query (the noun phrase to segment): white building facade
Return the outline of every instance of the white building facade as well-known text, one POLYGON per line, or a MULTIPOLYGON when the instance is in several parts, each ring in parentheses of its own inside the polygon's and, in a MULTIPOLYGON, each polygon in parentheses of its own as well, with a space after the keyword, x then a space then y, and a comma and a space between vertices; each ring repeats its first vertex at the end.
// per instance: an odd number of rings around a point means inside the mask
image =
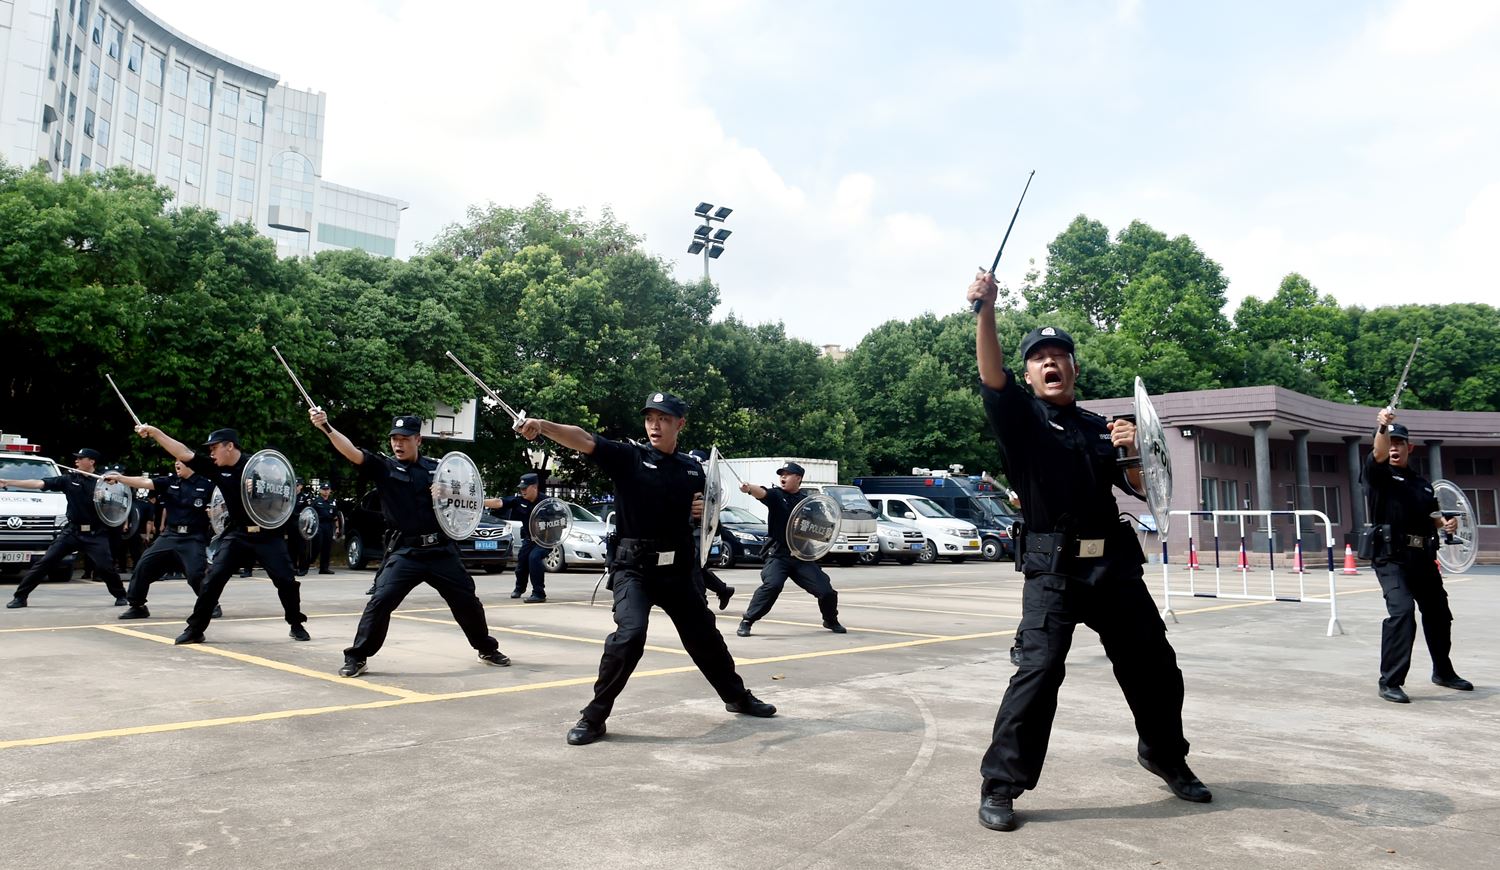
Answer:
POLYGON ((215 210, 224 222, 250 222, 275 241, 281 256, 306 255, 329 249, 361 249, 384 257, 395 254, 403 201, 323 181, 322 167, 326 94, 286 88, 276 74, 242 62, 186 36, 131 0, 0 0, 0 155, 26 169, 41 161, 52 177, 124 165, 150 174, 172 190, 177 205, 195 205, 215 210))

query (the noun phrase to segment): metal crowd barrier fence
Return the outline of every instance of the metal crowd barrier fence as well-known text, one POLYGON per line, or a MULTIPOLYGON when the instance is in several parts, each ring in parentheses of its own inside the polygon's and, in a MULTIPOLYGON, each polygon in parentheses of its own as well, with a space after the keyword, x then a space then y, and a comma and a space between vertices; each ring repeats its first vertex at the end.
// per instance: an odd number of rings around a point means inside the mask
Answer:
MULTIPOLYGON (((1187 595, 1191 597, 1236 600, 1328 604, 1330 613, 1326 636, 1344 633, 1338 619, 1332 524, 1326 514, 1313 510, 1274 511, 1252 510, 1208 511, 1173 510, 1171 516, 1188 518, 1188 570, 1187 595), (1328 577, 1328 593, 1324 597, 1308 595, 1302 533, 1302 518, 1308 518, 1322 525, 1328 577), (1269 572, 1269 589, 1266 593, 1252 592, 1247 554, 1246 517, 1264 519, 1269 572), (1291 518, 1294 529, 1293 572, 1296 578, 1294 595, 1285 585, 1278 591, 1276 575, 1276 535, 1272 520, 1278 517, 1291 518), (1214 559, 1212 588, 1199 588, 1197 573, 1206 570, 1198 565, 1193 521, 1206 519, 1212 524, 1214 559), (1232 583, 1226 588, 1221 557, 1220 521, 1234 521, 1239 537, 1239 557, 1234 568, 1240 575, 1237 592, 1232 583)), ((1171 604, 1173 592, 1171 581, 1167 536, 1161 536, 1163 606, 1162 617, 1178 621, 1171 604)))

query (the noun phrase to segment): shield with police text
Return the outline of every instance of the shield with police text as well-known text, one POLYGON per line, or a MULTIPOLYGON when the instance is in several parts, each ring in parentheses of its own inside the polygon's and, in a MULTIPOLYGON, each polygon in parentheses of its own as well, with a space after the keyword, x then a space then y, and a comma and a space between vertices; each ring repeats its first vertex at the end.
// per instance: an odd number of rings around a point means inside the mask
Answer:
POLYGON ((255 524, 264 529, 280 528, 291 518, 295 504, 296 475, 290 462, 279 451, 267 449, 255 453, 245 464, 241 481, 241 495, 246 512, 255 524))
POLYGON ((792 556, 805 561, 817 561, 831 549, 838 537, 842 520, 842 512, 837 502, 830 496, 819 494, 809 496, 798 503, 789 516, 786 532, 786 541, 792 556))
POLYGON ((1442 530, 1438 532, 1438 550, 1436 558, 1445 573, 1456 574, 1466 572, 1476 561, 1478 549, 1474 509, 1462 489, 1451 481, 1441 479, 1433 482, 1433 489, 1439 505, 1439 511, 1433 518, 1442 520, 1457 519, 1456 529, 1451 533, 1442 530))
POLYGON ((305 506, 298 512, 297 523, 299 535, 303 540, 310 541, 318 535, 320 523, 317 513, 311 506, 305 506))
POLYGON ((1135 381, 1135 395, 1134 402, 1137 442, 1146 499, 1156 523, 1160 536, 1165 540, 1169 525, 1173 484, 1171 459, 1164 429, 1141 379, 1137 377, 1135 381))
POLYGON ((571 528, 573 517, 568 505, 556 497, 549 497, 538 502, 531 510, 527 526, 530 540, 539 546, 548 549, 553 549, 559 546, 571 528))
POLYGON ((716 447, 712 447, 709 459, 704 466, 705 481, 704 506, 698 534, 698 546, 700 566, 706 565, 718 527, 720 513, 725 501, 725 490, 719 473, 721 457, 716 447))
POLYGON ((119 482, 107 482, 101 479, 96 481, 93 496, 94 509, 101 522, 109 526, 118 528, 125 524, 132 512, 133 494, 129 487, 119 482))
POLYGON ((478 468, 471 458, 461 452, 450 452, 441 459, 433 474, 431 493, 433 508, 440 527, 445 535, 454 540, 463 540, 472 536, 479 523, 483 511, 484 487, 478 468))

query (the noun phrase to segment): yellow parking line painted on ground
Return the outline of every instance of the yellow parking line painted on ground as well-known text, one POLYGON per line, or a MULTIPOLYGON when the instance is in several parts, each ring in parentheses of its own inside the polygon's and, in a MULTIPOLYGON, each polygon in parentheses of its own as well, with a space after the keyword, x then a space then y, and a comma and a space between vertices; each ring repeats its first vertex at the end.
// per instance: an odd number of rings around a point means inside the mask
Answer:
POLYGON ((760 658, 736 658, 736 665, 759 665, 826 657, 830 656, 856 654, 907 648, 950 642, 1012 636, 1016 630, 1010 629, 1001 631, 949 636, 933 637, 857 647, 823 650, 760 658))
POLYGON ((883 610, 890 610, 904 612, 975 617, 975 618, 983 618, 1019 619, 1019 613, 1008 613, 979 612, 933 609, 919 608, 903 606, 866 604, 847 602, 840 600, 840 607, 883 610))
POLYGON ((840 590, 840 594, 857 592, 911 589, 924 589, 974 587, 990 585, 990 581, 974 581, 970 582, 935 583, 927 584, 905 584, 882 586, 850 586, 840 590))
MULTIPOLYGON (((491 630, 507 633, 596 645, 603 645, 605 639, 599 638, 591 638, 490 625, 491 630)), ((456 624, 450 620, 442 620, 408 615, 399 613, 392 616, 412 621, 417 621, 452 626, 456 624)), ((685 650, 652 645, 648 644, 644 649, 660 652, 681 655, 689 655, 685 650)))
MULTIPOLYGON (((885 634, 897 636, 920 638, 942 638, 948 636, 937 634, 848 626, 850 631, 864 633, 885 634)), ((790 620, 764 618, 759 622, 780 625, 825 629, 821 622, 806 622, 790 620)), ((742 617, 724 613, 715 614, 716 619, 730 620, 738 622, 742 617)))
MULTIPOLYGON (((346 686, 365 689, 387 695, 410 700, 428 698, 427 694, 375 683, 359 678, 346 678, 330 673, 325 673, 262 657, 228 650, 205 644, 191 644, 184 647, 197 652, 215 655, 246 663, 346 686)), ((99 626, 104 631, 149 640, 169 645, 174 643, 173 639, 118 626, 99 626)))
MULTIPOLYGON (((0 629, 0 634, 13 633, 89 629, 107 629, 113 627, 124 627, 117 623, 97 623, 56 626, 46 626, 0 629)), ((214 623, 242 623, 268 621, 284 621, 284 615, 254 617, 237 617, 231 616, 215 618, 214 623)), ((182 619, 154 618, 150 619, 128 621, 130 626, 155 626, 184 624, 182 619)), ((308 620, 334 618, 356 618, 362 616, 363 611, 320 613, 308 615, 308 620)), ((437 612, 450 612, 448 607, 402 609, 397 612, 402 614, 437 612)))

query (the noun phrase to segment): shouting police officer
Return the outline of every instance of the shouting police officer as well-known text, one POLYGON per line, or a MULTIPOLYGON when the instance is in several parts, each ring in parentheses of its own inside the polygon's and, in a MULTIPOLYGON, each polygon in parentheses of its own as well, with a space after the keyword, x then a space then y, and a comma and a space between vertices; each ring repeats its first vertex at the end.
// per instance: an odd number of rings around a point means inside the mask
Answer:
POLYGON ((1006 366, 996 333, 994 306, 997 288, 992 274, 981 271, 968 289, 969 302, 981 301, 975 349, 985 411, 997 438, 1003 468, 1020 495, 1025 531, 1019 565, 1025 576, 1021 619, 1010 658, 1017 667, 998 710, 991 744, 983 758, 979 821, 989 829, 1007 831, 1016 827, 1013 799, 1039 783, 1074 627, 1081 621, 1097 632, 1136 722, 1139 764, 1165 781, 1177 798, 1197 802, 1211 801, 1211 794, 1185 764, 1189 745, 1181 727, 1184 683, 1162 621, 1142 578, 1143 553, 1129 524, 1121 522, 1111 485, 1140 487, 1140 469, 1122 475, 1115 461, 1115 446, 1136 451, 1134 425, 1124 420, 1111 423, 1076 406, 1074 389, 1078 371, 1071 337, 1053 326, 1034 330, 1023 338, 1018 355, 1033 395, 1026 394, 1006 366))
POLYGON ((606 638, 593 700, 581 711, 582 717, 566 736, 569 745, 589 744, 605 736, 607 718, 644 651, 651 607, 660 606, 674 622, 686 651, 725 703, 727 711, 761 717, 772 717, 777 709, 752 695, 735 671, 734 662, 691 572, 695 551, 690 521, 702 514, 703 470, 697 461, 677 449, 678 436, 686 422, 686 403, 669 393, 657 392, 650 396, 642 409, 649 445, 609 440, 576 427, 539 419, 526 419, 519 430, 529 441, 541 436, 586 455, 614 481, 618 540, 612 569, 615 631, 606 638))
MULTIPOLYGON (((185 573, 188 584, 195 594, 201 594, 207 566, 207 547, 210 529, 207 507, 212 498, 213 484, 207 476, 198 474, 181 461, 176 460, 175 474, 155 477, 128 477, 115 473, 107 474, 105 479, 118 481, 133 488, 150 490, 156 493, 164 509, 165 517, 161 532, 137 563, 132 575, 127 596, 130 606, 118 617, 123 620, 150 617, 147 601, 150 585, 178 567, 185 573)), ((215 619, 223 614, 216 607, 212 614, 215 619)))
POLYGON ((1473 691, 1473 683, 1458 676, 1450 659, 1452 614, 1435 560, 1438 529, 1452 534, 1457 528, 1457 518, 1442 519, 1432 485, 1408 466, 1412 448, 1407 427, 1394 422, 1395 412, 1386 408, 1377 415, 1379 426, 1361 472, 1373 522, 1381 532, 1372 563, 1385 599, 1389 616, 1383 621, 1378 695, 1397 704, 1411 701, 1402 688, 1409 670, 1416 629, 1416 611, 1420 607, 1422 628, 1432 663, 1432 683, 1461 691, 1473 691))
POLYGON ((520 523, 521 546, 518 552, 515 570, 515 586, 509 598, 516 599, 525 594, 529 582, 533 593, 522 603, 541 603, 546 601, 545 584, 545 561, 547 549, 536 544, 531 538, 529 522, 531 511, 540 498, 540 476, 535 472, 528 472, 522 475, 518 483, 519 495, 502 498, 490 498, 485 500, 485 507, 499 510, 504 517, 520 523))
POLYGON ((83 448, 72 454, 75 469, 87 474, 72 473, 36 480, 3 480, 4 486, 10 488, 63 492, 66 499, 68 525, 56 538, 41 559, 34 563, 22 578, 6 608, 13 609, 26 607, 30 594, 67 555, 78 552, 92 565, 118 606, 124 606, 126 589, 116 568, 112 544, 111 528, 100 521, 94 502, 94 495, 98 480, 91 475, 102 455, 92 448, 83 448))
POLYGON ((177 644, 193 644, 205 641, 204 633, 219 607, 219 600, 231 575, 243 568, 248 570, 258 560, 275 586, 292 639, 306 642, 311 638, 304 626, 307 617, 300 612, 300 585, 295 577, 281 529, 262 528, 248 512, 244 502, 243 473, 251 456, 242 450, 237 430, 225 428, 214 430, 197 452, 152 425, 141 425, 135 430, 140 436, 153 438, 164 450, 195 472, 204 476, 221 491, 227 516, 223 542, 206 574, 194 608, 185 628, 173 641, 177 644))
POLYGON ((393 455, 378 454, 356 447, 347 436, 327 424, 327 414, 315 407, 309 413, 314 427, 325 432, 335 449, 375 482, 383 513, 393 533, 374 590, 362 614, 353 645, 345 650, 345 662, 337 673, 348 678, 365 672, 368 658, 378 652, 384 644, 393 612, 411 591, 425 581, 440 593, 482 663, 507 667, 511 660, 499 651, 497 641, 489 634, 484 608, 476 594, 474 581, 464 568, 455 543, 442 532, 433 505, 431 489, 437 461, 420 456, 422 419, 414 414, 395 417, 388 437, 393 455))
POLYGON ((817 599, 824 627, 835 633, 846 633, 838 618, 837 595, 828 576, 819 565, 793 556, 786 540, 787 527, 792 511, 808 495, 800 489, 805 470, 798 463, 788 462, 776 472, 780 479, 780 487, 769 488, 743 482, 739 489, 765 504, 768 512, 767 524, 769 540, 763 552, 762 582, 755 592, 737 630, 738 636, 749 636, 754 623, 768 614, 779 596, 788 578, 817 599))
POLYGON ((323 481, 320 485, 318 496, 311 502, 319 520, 319 528, 316 544, 319 554, 319 574, 333 574, 330 563, 333 539, 342 535, 342 517, 336 501, 333 496, 331 482, 323 481))

